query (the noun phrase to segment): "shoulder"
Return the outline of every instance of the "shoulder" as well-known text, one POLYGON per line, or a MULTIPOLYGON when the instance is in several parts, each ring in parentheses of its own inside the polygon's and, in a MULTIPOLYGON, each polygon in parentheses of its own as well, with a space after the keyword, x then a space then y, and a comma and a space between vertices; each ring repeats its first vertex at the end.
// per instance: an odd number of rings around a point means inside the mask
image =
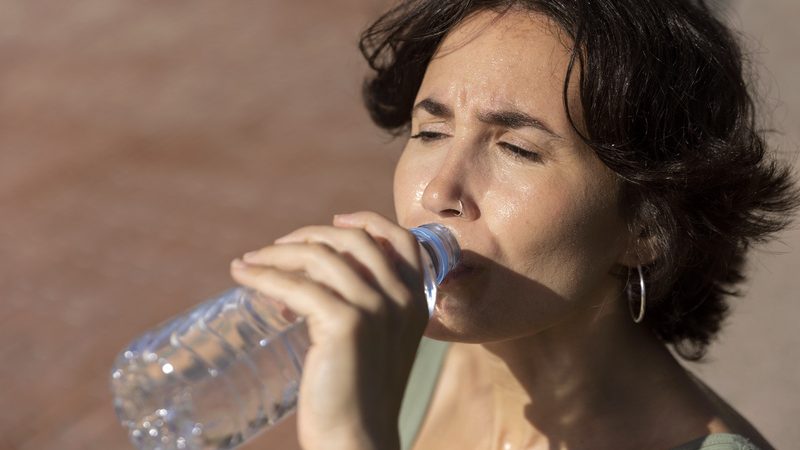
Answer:
POLYGON ((673 448, 672 450, 767 450, 758 447, 749 440, 741 435, 730 433, 715 433, 688 442, 678 447, 673 448))
MULTIPOLYGON (((731 449, 740 450, 769 450, 774 448, 769 443, 753 425, 731 405, 693 373, 686 371, 710 404, 716 416, 707 426, 711 434, 690 442, 703 444, 702 446, 686 447, 686 449, 721 450, 731 449)), ((677 447, 683 450, 685 447, 677 447)))

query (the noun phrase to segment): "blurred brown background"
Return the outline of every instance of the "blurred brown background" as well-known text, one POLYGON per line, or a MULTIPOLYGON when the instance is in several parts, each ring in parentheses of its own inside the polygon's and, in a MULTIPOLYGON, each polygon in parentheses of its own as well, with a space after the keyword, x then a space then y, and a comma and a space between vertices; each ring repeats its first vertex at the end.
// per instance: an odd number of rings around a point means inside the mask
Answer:
MULTIPOLYGON (((231 285, 227 266, 231 259, 303 224, 328 222, 333 213, 367 208, 391 215, 391 171, 402 142, 393 142, 371 125, 359 101, 360 84, 365 68, 355 47, 359 31, 384 8, 385 0, 220 1, 8 0, 0 2, 0 450, 132 449, 113 412, 108 387, 108 370, 117 351, 144 330, 231 285)), ((706 365, 689 365, 752 420, 780 448, 798 447, 800 359, 796 317, 800 311, 800 232, 796 226, 778 242, 752 255, 752 281, 706 365)), ((742 0, 731 3, 724 13, 736 28, 745 32, 775 130, 770 139, 786 158, 795 158, 800 137, 800 33, 800 4, 794 0, 742 0)), ((264 448, 269 440, 262 436, 247 449, 264 448)))

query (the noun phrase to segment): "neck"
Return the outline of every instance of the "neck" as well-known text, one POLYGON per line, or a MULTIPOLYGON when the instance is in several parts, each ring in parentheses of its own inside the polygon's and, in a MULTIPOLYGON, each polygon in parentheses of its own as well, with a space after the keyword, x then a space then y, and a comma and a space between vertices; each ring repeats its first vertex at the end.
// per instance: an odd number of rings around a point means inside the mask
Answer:
POLYGON ((484 357, 477 358, 492 387, 494 416, 492 446, 499 449, 530 448, 540 444, 549 449, 583 447, 590 441, 596 449, 603 435, 630 437, 636 429, 652 431, 663 418, 664 406, 675 400, 669 397, 685 391, 687 378, 685 372, 659 340, 642 325, 635 325, 621 302, 615 302, 619 307, 577 315, 562 323, 535 335, 507 341, 484 344, 475 350, 484 357), (622 426, 629 431, 618 433, 622 426))

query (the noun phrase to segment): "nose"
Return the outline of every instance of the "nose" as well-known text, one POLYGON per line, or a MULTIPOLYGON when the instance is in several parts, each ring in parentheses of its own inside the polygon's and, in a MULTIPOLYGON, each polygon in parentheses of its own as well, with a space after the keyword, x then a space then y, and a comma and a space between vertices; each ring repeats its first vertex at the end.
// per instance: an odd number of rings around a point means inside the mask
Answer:
POLYGON ((422 206, 427 210, 434 213, 443 218, 450 217, 458 217, 466 219, 471 219, 477 217, 477 208, 467 188, 468 178, 463 161, 459 161, 457 157, 450 152, 423 191, 422 200, 422 206))

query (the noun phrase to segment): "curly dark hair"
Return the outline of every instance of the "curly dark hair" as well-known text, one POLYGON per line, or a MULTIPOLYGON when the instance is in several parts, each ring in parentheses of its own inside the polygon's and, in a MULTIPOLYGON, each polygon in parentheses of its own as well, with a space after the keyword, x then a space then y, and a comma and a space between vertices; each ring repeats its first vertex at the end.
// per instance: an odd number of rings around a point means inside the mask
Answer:
POLYGON ((372 120, 395 136, 408 132, 413 104, 428 63, 446 34, 465 18, 482 9, 502 13, 516 8, 544 14, 560 26, 571 39, 572 53, 564 84, 564 106, 573 127, 600 159, 623 180, 622 195, 629 208, 627 220, 632 230, 643 230, 642 237, 657 258, 644 268, 648 289, 646 325, 687 360, 700 360, 728 312, 727 297, 739 294, 735 286, 744 280, 743 268, 746 251, 786 226, 800 199, 789 168, 766 156, 764 139, 757 128, 753 103, 743 72, 743 56, 735 37, 700 0, 405 0, 383 15, 361 34, 360 48, 373 72, 364 83, 364 98, 372 120), (567 86, 571 77, 578 76, 582 111, 570 111, 567 100, 567 86), (585 131, 577 130, 575 117, 582 117, 585 131))

